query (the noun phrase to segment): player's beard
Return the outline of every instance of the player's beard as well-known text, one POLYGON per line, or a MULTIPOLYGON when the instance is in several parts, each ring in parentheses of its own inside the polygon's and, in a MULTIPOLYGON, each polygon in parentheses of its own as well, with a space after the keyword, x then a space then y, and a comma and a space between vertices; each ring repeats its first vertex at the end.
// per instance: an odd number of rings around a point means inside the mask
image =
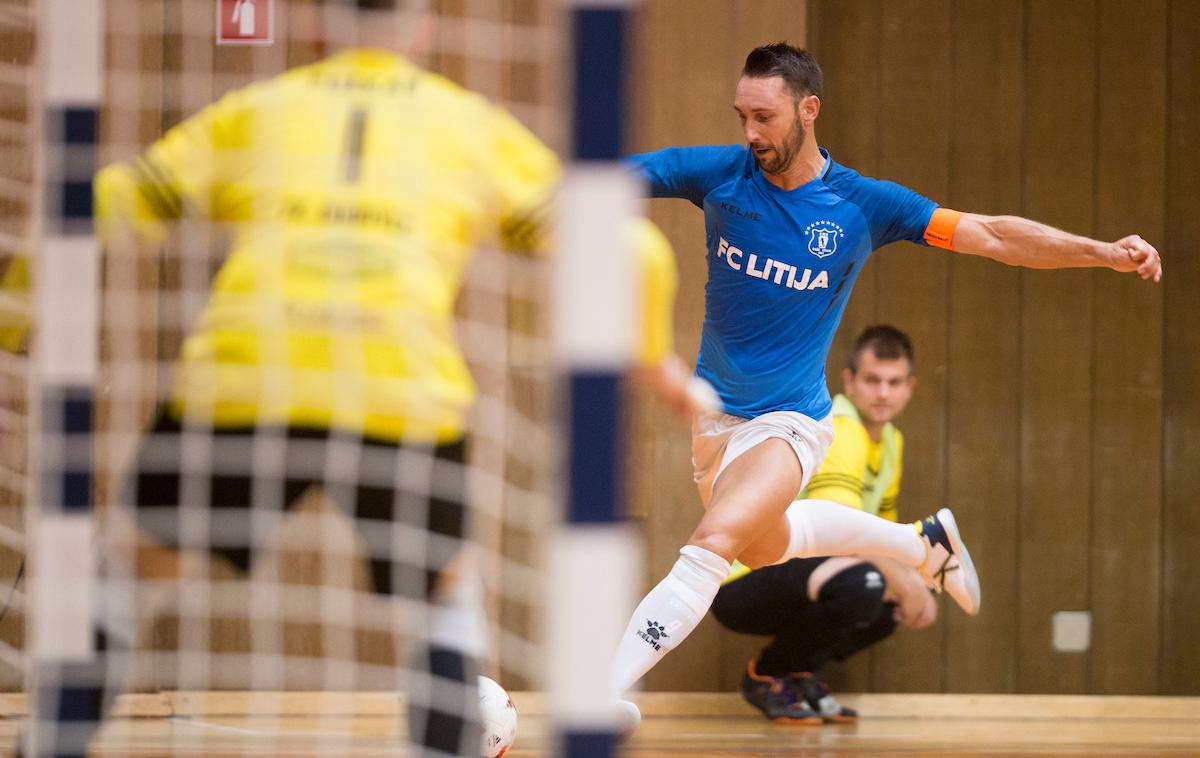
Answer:
POLYGON ((765 173, 777 175, 786 172, 799 154, 805 142, 807 134, 797 112, 794 117, 794 125, 791 132, 781 145, 774 148, 774 157, 770 159, 759 158, 760 168, 765 173))

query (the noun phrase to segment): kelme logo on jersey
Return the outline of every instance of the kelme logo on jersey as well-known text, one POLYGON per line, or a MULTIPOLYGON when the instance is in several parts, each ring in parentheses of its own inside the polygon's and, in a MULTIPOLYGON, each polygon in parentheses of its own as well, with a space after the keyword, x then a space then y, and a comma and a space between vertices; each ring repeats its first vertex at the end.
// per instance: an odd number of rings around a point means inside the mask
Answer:
POLYGON ((730 244, 725 238, 720 237, 716 257, 723 259, 734 270, 756 278, 771 281, 775 284, 797 290, 813 290, 821 288, 828 288, 828 272, 824 270, 816 271, 806 268, 802 270, 795 266, 770 258, 760 259, 756 253, 746 253, 739 248, 730 244))
POLYGON ((844 232, 839 225, 831 221, 823 220, 808 225, 805 230, 808 235, 808 250, 819 258, 824 258, 834 254, 837 250, 837 242, 839 238, 844 237, 844 232))

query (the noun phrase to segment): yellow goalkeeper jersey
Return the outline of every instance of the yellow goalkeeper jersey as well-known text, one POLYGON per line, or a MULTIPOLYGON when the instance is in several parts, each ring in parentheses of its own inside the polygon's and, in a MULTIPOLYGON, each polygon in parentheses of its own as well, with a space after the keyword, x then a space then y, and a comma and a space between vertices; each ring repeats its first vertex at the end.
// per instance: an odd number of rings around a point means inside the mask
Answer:
POLYGON ((799 497, 803 499, 824 499, 846 504, 893 521, 897 521, 896 505, 902 472, 903 436, 891 423, 884 424, 879 443, 871 440, 853 403, 840 393, 834 399, 834 441, 820 467, 799 497))
MULTIPOLYGON (((142 238, 163 239, 181 216, 212 220, 215 234, 228 236, 229 254, 215 279, 207 307, 183 347, 171 404, 174 415, 229 426, 268 423, 344 428, 395 440, 445 441, 462 435, 465 411, 476 391, 454 337, 454 302, 472 251, 490 240, 525 248, 560 168, 555 155, 506 112, 481 97, 388 52, 357 49, 235 92, 169 131, 139 158, 105 168, 96 179, 97 226, 102 238, 112 239, 129 222, 142 238)), ((665 274, 646 296, 663 309, 663 286, 674 284, 673 267, 665 274)), ((637 234, 651 246, 667 244, 656 231, 637 234)))

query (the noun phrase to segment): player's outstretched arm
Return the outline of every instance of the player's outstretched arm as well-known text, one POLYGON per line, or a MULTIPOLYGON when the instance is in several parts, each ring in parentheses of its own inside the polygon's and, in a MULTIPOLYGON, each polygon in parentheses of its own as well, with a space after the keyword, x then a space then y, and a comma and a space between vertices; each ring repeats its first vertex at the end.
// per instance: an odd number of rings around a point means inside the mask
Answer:
POLYGON ((668 240, 654 224, 645 218, 636 218, 630 227, 641 276, 641 338, 637 353, 637 367, 632 373, 633 377, 653 388, 661 405, 670 413, 680 419, 690 418, 692 414, 721 408, 720 398, 706 381, 693 375, 690 369, 673 351, 672 315, 677 284, 677 275, 673 250, 668 240))
POLYGON ((1158 251, 1138 235, 1130 235, 1114 242, 1103 242, 1072 234, 1032 220, 1014 216, 987 216, 976 214, 963 214, 954 229, 950 246, 955 251, 987 257, 1011 265, 1043 269, 1093 267, 1105 267, 1121 272, 1137 272, 1143 279, 1159 281, 1162 275, 1162 266, 1158 251))

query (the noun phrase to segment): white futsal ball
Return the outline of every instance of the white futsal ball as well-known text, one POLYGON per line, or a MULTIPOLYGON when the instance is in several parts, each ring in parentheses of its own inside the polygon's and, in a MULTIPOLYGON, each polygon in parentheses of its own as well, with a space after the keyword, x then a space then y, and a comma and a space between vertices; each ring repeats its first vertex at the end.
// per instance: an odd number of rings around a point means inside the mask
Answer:
POLYGON ((515 741, 518 717, 517 711, 506 690, 490 678, 479 676, 479 690, 482 731, 481 755, 485 758, 499 758, 507 752, 515 741))

